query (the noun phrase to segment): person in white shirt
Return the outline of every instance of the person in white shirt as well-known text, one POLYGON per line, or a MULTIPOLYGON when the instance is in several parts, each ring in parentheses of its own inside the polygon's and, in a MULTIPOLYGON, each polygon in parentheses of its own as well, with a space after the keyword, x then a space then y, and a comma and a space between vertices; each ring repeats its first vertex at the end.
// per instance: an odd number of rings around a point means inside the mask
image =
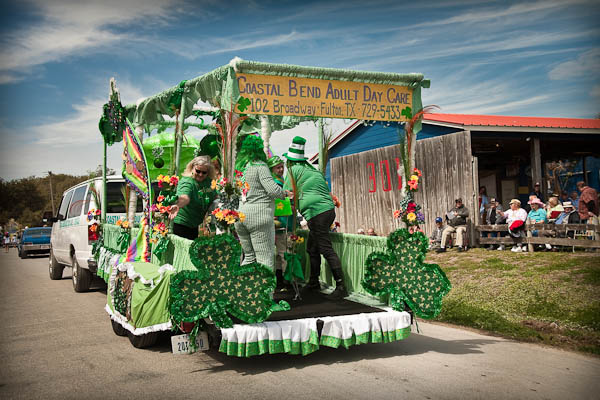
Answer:
POLYGON ((506 218, 508 226, 508 231, 515 243, 511 251, 518 252, 527 251, 524 244, 520 243, 522 238, 525 237, 525 222, 527 218, 527 212, 521 208, 521 202, 517 199, 512 199, 509 204, 511 208, 505 212, 497 211, 497 212, 506 218))

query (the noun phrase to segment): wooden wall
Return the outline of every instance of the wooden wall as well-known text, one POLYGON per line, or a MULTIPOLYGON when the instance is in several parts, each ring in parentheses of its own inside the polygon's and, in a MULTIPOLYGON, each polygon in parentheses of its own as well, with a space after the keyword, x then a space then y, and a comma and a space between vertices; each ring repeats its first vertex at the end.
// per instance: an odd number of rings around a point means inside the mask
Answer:
MULTIPOLYGON (((347 156, 330 159, 332 192, 339 197, 343 207, 336 210, 337 218, 341 225, 341 232, 356 233, 359 228, 367 229, 373 227, 380 235, 386 235, 399 227, 393 218, 393 211, 397 208, 401 199, 400 192, 403 182, 397 171, 400 162, 398 145, 392 145, 347 156)), ((423 208, 425 219, 424 231, 429 235, 435 225, 434 221, 436 216, 443 216, 454 204, 454 199, 461 197, 471 214, 471 225, 476 222, 475 218, 477 201, 477 178, 476 159, 472 158, 470 132, 466 131, 417 141, 415 166, 423 172, 420 189, 416 196, 416 200, 423 208)), ((475 238, 472 230, 470 237, 475 238)))

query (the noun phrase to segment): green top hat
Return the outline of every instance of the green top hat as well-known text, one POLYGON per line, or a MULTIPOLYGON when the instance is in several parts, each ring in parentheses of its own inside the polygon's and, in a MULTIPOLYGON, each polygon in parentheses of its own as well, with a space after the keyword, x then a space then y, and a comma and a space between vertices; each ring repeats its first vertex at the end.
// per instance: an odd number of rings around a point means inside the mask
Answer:
POLYGON ((271 168, 272 168, 280 164, 283 164, 284 162, 280 157, 275 155, 267 160, 268 167, 271 168))
POLYGON ((304 152, 306 139, 296 135, 293 139, 288 152, 282 155, 291 161, 305 161, 309 159, 304 156, 304 152))

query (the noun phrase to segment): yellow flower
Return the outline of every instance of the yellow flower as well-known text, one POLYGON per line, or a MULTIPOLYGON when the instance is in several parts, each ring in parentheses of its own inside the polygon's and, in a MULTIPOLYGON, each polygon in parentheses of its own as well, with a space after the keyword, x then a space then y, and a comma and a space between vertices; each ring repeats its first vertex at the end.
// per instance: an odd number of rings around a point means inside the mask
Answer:
POLYGON ((276 207, 278 211, 279 210, 283 210, 284 208, 284 204, 280 202, 279 202, 276 207))
POLYGON ((303 237, 299 237, 296 242, 299 244, 303 243, 304 242, 304 238, 303 237))
POLYGON ((214 189, 212 190, 216 189, 217 183, 217 181, 213 179, 211 183, 211 189, 214 189))
POLYGON ((407 214, 407 218, 410 222, 414 222, 412 221, 416 220, 416 214, 411 212, 412 213, 407 214))
POLYGON ((238 187, 241 188, 242 188, 243 184, 243 182, 239 180, 236 182, 238 187))
POLYGON ((219 211, 215 213, 215 217, 219 220, 223 220, 224 216, 222 211, 219 211))
POLYGON ((410 178, 410 180, 418 181, 418 179, 419 179, 417 175, 412 175, 410 178))
POLYGON ((228 223, 229 225, 235 223, 236 220, 234 216, 230 215, 229 214, 226 218, 227 225, 228 223))
POLYGON ((157 181, 159 181, 159 182, 163 180, 164 177, 161 173, 159 176, 158 174, 157 181))
POLYGON ((244 222, 244 221, 246 217, 244 213, 239 212, 238 214, 240 222, 244 222))

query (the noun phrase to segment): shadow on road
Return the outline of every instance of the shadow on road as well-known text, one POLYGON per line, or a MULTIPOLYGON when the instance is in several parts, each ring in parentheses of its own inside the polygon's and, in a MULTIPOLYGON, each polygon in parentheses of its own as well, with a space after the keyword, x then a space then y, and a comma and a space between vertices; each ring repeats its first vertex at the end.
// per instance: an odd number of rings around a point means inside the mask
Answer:
POLYGON ((248 358, 230 357, 213 349, 206 354, 217 363, 191 372, 200 372, 204 371, 217 372, 232 370, 244 375, 253 375, 290 369, 300 369, 314 365, 326 365, 403 356, 409 356, 423 354, 431 352, 456 355, 484 353, 480 347, 498 342, 501 340, 487 339, 443 340, 418 334, 414 334, 402 341, 384 344, 370 344, 351 347, 347 349, 341 348, 335 349, 326 347, 322 347, 316 352, 306 356, 297 356, 285 354, 265 355, 248 358))

